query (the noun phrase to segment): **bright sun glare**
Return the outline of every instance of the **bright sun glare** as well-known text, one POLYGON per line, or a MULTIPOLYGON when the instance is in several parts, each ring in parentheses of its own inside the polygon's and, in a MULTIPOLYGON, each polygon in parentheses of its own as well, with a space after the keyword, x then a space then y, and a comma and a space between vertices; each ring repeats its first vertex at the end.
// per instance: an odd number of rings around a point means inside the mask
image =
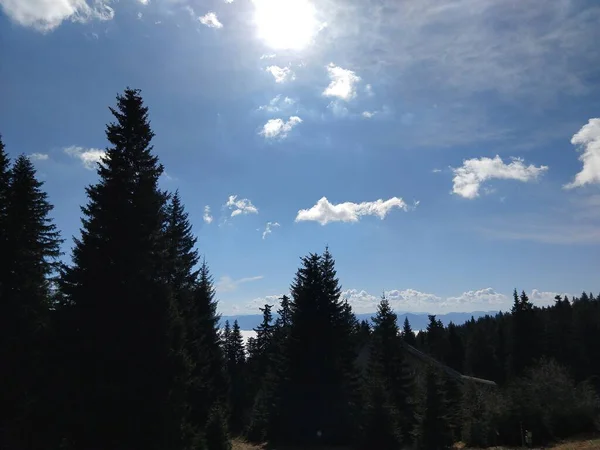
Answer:
POLYGON ((307 0, 254 0, 255 10, 255 20, 259 37, 270 47, 274 49, 288 49, 299 50, 307 46, 317 31, 318 23, 315 17, 315 10, 312 4, 307 0))

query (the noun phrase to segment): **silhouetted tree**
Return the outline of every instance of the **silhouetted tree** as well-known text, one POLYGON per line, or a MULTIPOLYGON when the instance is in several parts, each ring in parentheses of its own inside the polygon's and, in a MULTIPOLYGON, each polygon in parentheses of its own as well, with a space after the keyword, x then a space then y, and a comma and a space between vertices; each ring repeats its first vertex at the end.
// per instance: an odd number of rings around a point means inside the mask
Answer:
POLYGON ((45 445, 44 438, 49 423, 44 423, 43 416, 50 413, 49 404, 43 404, 44 396, 49 393, 45 383, 44 374, 50 367, 47 348, 50 322, 50 277, 56 269, 61 239, 49 215, 53 207, 49 202, 30 160, 23 155, 17 158, 12 169, 8 169, 8 158, 0 141, 0 222, 2 252, 0 258, 0 354, 2 358, 0 365, 0 402, 0 447, 13 448, 41 448, 45 445))
POLYGON ((110 146, 98 168, 99 182, 86 188, 88 203, 83 208, 81 238, 75 240, 71 266, 64 268, 61 285, 71 309, 69 332, 75 358, 76 408, 70 430, 78 447, 92 449, 112 447, 133 448, 181 448, 183 419, 176 414, 186 408, 172 403, 180 398, 171 394, 183 377, 180 349, 173 349, 173 334, 179 331, 177 304, 167 278, 165 268, 167 251, 164 238, 165 212, 167 195, 158 189, 158 180, 164 169, 152 152, 152 132, 140 91, 127 88, 123 94, 117 96, 117 108, 109 108, 116 121, 107 126, 106 133, 110 146))

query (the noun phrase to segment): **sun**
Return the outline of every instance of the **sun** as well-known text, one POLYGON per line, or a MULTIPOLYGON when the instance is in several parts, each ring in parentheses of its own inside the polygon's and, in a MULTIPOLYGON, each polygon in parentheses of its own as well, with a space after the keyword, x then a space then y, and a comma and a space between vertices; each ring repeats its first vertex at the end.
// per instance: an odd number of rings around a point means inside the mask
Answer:
POLYGON ((308 45, 318 30, 318 23, 316 19, 314 6, 307 0, 253 0, 255 7, 255 21, 258 31, 259 38, 263 40, 268 46, 274 49, 285 49, 300 50, 308 45))

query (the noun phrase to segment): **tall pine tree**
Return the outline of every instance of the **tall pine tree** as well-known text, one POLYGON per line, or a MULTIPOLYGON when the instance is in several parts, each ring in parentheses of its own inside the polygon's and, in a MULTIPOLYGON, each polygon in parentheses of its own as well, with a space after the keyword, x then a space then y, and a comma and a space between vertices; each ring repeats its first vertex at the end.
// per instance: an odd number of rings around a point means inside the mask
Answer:
POLYGON ((47 195, 42 189, 43 183, 36 179, 36 171, 28 158, 22 155, 17 158, 12 169, 8 169, 8 158, 0 141, 0 225, 2 248, 0 259, 0 354, 2 358, 0 377, 2 381, 0 388, 1 407, 0 421, 3 425, 0 434, 0 447, 13 448, 43 448, 44 430, 48 430, 49 423, 44 423, 42 416, 48 413, 47 405, 42 405, 43 397, 48 393, 43 375, 49 368, 46 345, 49 337, 50 289, 50 277, 54 274, 60 252, 61 239, 49 215, 53 207, 47 200, 47 195))
POLYGON ((64 268, 61 285, 71 307, 71 344, 76 347, 72 352, 76 359, 76 395, 74 417, 80 425, 69 430, 78 448, 96 449, 105 448, 157 449, 182 447, 183 417, 177 417, 180 406, 172 404, 178 398, 171 395, 182 378, 179 350, 172 348, 173 333, 177 331, 178 310, 166 273, 167 252, 164 236, 166 193, 159 190, 157 182, 164 169, 154 154, 151 143, 153 136, 148 117, 148 108, 144 106, 140 91, 127 88, 123 94, 117 96, 117 108, 109 108, 116 121, 107 126, 106 135, 110 145, 103 160, 97 167, 99 182, 86 188, 88 203, 83 208, 81 238, 76 239, 72 256, 73 266, 64 268))

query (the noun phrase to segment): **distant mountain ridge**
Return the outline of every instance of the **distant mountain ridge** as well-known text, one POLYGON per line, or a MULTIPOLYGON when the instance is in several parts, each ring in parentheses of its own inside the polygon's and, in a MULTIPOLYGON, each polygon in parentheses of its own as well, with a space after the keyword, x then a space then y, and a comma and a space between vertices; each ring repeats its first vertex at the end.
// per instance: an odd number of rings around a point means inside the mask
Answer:
MULTIPOLYGON (((489 315, 494 316, 500 311, 475 311, 473 312, 451 312, 443 314, 437 314, 436 318, 440 320, 446 326, 451 322, 459 326, 472 318, 476 319, 489 315)), ((262 321, 262 314, 254 314, 250 315, 222 315, 219 326, 223 327, 226 320, 232 323, 237 320, 241 330, 251 330, 257 327, 262 321)), ((429 322, 428 317, 428 313, 415 313, 397 312, 398 318, 398 324, 400 328, 407 317, 414 331, 424 330, 429 322)), ((375 313, 356 314, 358 321, 366 320, 370 322, 375 313)), ((278 316, 274 314, 274 320, 278 316)))

